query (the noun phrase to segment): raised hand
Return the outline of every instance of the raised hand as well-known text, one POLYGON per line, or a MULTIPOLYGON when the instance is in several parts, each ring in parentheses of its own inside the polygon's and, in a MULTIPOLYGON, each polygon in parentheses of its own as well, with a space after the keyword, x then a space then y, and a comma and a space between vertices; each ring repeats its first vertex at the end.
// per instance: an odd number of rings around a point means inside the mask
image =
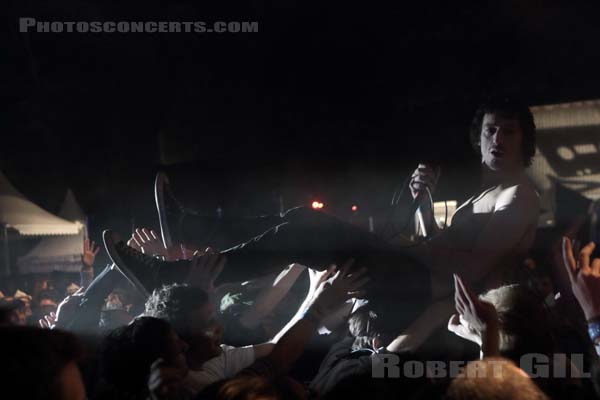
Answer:
POLYGON ((166 250, 161 240, 158 236, 153 230, 145 228, 136 228, 133 234, 131 239, 140 250, 144 254, 164 256, 166 255, 166 250))
POLYGON ((134 238, 135 234, 126 242, 127 246, 128 246, 138 251, 138 252, 142 252, 141 246, 139 242, 134 238))
POLYGON ((355 260, 349 259, 340 270, 336 272, 330 282, 328 279, 322 280, 314 296, 314 301, 310 308, 315 313, 320 314, 319 317, 323 317, 332 311, 343 305, 345 301, 353 297, 359 298, 365 295, 365 291, 362 289, 369 279, 365 274, 367 271, 364 267, 355 272, 349 272, 355 260))
POLYGON ((495 307, 490 303, 480 300, 456 273, 454 276, 455 292, 455 306, 458 313, 453 315, 448 324, 448 330, 463 338, 476 343, 482 346, 482 350, 487 357, 498 353, 499 343, 499 322, 497 313, 495 307))
POLYGON ((583 311, 587 320, 589 320, 600 317, 600 259, 596 258, 590 262, 590 257, 596 246, 592 241, 582 248, 580 252, 574 251, 572 243, 567 237, 563 237, 562 242, 562 251, 563 263, 568 273, 571 284, 572 291, 583 311))
POLYGON ((199 287, 205 290, 209 293, 214 293, 215 289, 214 284, 215 281, 222 271, 226 262, 226 257, 212 250, 211 248, 207 248, 202 254, 196 253, 191 261, 191 266, 187 281, 192 286, 199 287))
POLYGON ((308 270, 310 282, 309 291, 310 294, 314 294, 321 284, 333 278, 336 272, 336 265, 331 265, 326 269, 322 271, 315 270, 310 268, 308 270))
POLYGON ((55 312, 51 312, 51 313, 46 315, 38 321, 39 324, 41 328, 48 329, 53 329, 55 325, 56 321, 56 314, 55 312))
POLYGON ((100 247, 96 245, 94 241, 90 241, 89 239, 85 239, 83 248, 82 261, 84 265, 84 269, 92 269, 96 256, 100 249, 100 247))

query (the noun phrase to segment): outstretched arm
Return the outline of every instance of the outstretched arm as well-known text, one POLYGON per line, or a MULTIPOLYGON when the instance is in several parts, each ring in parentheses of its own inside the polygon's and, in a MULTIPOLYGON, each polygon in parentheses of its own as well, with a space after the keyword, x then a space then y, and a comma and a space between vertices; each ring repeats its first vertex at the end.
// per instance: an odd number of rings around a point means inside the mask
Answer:
POLYGON ((281 301, 289 291, 300 275, 306 268, 299 264, 292 264, 282 271, 268 287, 264 288, 258 296, 252 307, 243 314, 240 319, 240 323, 245 327, 249 329, 253 329, 257 327, 265 316, 269 315, 281 301))
POLYGON ((288 322, 274 337, 270 342, 277 343, 282 338, 287 331, 299 321, 300 321, 310 306, 318 289, 323 283, 332 278, 335 272, 335 266, 330 266, 327 270, 321 271, 316 271, 308 268, 310 279, 310 283, 306 298, 305 299, 298 309, 296 313, 288 322))
POLYGON ((362 288, 368 280, 364 275, 365 269, 350 273, 352 261, 348 261, 331 279, 331 283, 327 280, 322 281, 314 294, 308 307, 302 318, 296 321, 282 336, 274 347, 268 359, 274 370, 281 374, 285 374, 294 364, 303 352, 306 345, 322 321, 325 315, 342 305, 347 300, 352 297, 359 297, 363 295, 362 288))
POLYGON ((597 354, 600 356, 600 259, 597 258, 590 261, 591 255, 596 246, 592 241, 586 245, 578 254, 574 254, 572 245, 570 239, 564 237, 562 244, 563 262, 570 279, 572 292, 580 305, 583 311, 588 324, 588 333, 596 349, 597 354))

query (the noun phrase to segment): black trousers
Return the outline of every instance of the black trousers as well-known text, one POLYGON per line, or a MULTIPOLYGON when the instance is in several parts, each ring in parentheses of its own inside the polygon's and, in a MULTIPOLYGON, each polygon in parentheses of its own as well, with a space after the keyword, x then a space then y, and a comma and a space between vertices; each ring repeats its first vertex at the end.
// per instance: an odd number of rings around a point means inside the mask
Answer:
MULTIPOLYGON (((314 269, 322 270, 334 263, 340 266, 347 260, 351 258, 355 259, 355 268, 366 267, 371 280, 367 288, 367 296, 375 309, 386 315, 384 318, 396 329, 404 327, 418 317, 430 300, 431 296, 428 270, 400 249, 394 247, 378 236, 365 230, 318 211, 303 206, 289 210, 283 216, 257 218, 258 226, 257 230, 263 228, 265 222, 273 224, 271 228, 243 243, 221 252, 227 256, 227 263, 218 282, 244 281, 253 279, 278 270, 294 262, 302 264, 314 269)), ((206 226, 206 221, 197 220, 197 223, 206 226)), ((188 221, 188 229, 192 230, 193 223, 188 221)), ((245 232, 252 231, 246 224, 245 232)), ((244 221, 247 225, 251 220, 244 221)))

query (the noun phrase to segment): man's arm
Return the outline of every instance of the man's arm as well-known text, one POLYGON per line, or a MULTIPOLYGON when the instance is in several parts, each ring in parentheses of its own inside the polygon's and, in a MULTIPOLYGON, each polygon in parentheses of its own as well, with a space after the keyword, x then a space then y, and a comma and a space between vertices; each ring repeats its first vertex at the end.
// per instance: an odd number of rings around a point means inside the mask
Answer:
POLYGON ((266 356, 270 354, 274 348, 275 344, 270 342, 266 342, 268 343, 264 343, 252 346, 254 350, 254 353, 255 359, 258 359, 266 356))
POLYGON ((579 303, 583 311, 588 324, 588 333, 599 357, 600 354, 600 259, 595 259, 591 260, 591 256, 596 246, 592 241, 584 247, 578 255, 574 253, 570 239, 563 236, 562 247, 563 262, 571 283, 571 290, 579 303))
POLYGON ((353 261, 349 260, 334 276, 331 280, 323 280, 313 295, 304 315, 291 326, 283 335, 276 344, 267 359, 275 371, 281 374, 287 373, 303 352, 305 347, 312 335, 322 323, 324 316, 342 305, 348 298, 359 297, 364 294, 362 288, 369 279, 364 277, 365 269, 350 273, 353 261))
POLYGON ((310 281, 309 288, 305 299, 298 309, 296 313, 288 322, 273 338, 270 342, 276 343, 284 336, 286 332, 292 328, 297 322, 301 320, 306 311, 309 307, 313 300, 316 292, 321 284, 325 282, 332 277, 335 272, 335 267, 333 266, 323 271, 316 271, 309 268, 310 281))
POLYGON ((264 317, 272 312, 272 311, 281 301, 289 291, 299 276, 307 268, 299 264, 292 264, 278 275, 272 283, 261 291, 252 307, 240 317, 240 323, 245 327, 249 329, 253 329, 257 327, 264 317))

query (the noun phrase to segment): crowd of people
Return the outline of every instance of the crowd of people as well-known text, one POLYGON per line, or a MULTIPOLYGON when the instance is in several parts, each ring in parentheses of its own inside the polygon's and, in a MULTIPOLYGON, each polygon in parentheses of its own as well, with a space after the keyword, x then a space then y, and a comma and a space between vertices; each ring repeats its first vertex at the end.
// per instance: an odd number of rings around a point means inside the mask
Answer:
POLYGON ((524 173, 535 152, 535 125, 529 109, 517 101, 495 98, 477 110, 471 131, 473 147, 482 157, 482 187, 456 211, 451 227, 439 227, 433 215, 431 199, 440 171, 421 163, 406 183, 415 232, 412 238, 371 233, 315 210, 299 207, 277 216, 225 219, 189 211, 176 200, 166 175, 158 173, 154 191, 161 231, 138 227, 126 241, 108 229, 103 234, 104 249, 113 263, 100 270, 94 263, 100 248, 86 239, 79 282, 47 280, 33 287, 31 295, 17 289, 13 296, 0 293, 0 341, 2 392, 28 399, 256 399, 369 398, 531 399, 600 397, 600 258, 594 258, 595 243, 579 246, 580 229, 586 217, 572 223, 554 243, 532 252, 539 207, 538 195, 524 173))

